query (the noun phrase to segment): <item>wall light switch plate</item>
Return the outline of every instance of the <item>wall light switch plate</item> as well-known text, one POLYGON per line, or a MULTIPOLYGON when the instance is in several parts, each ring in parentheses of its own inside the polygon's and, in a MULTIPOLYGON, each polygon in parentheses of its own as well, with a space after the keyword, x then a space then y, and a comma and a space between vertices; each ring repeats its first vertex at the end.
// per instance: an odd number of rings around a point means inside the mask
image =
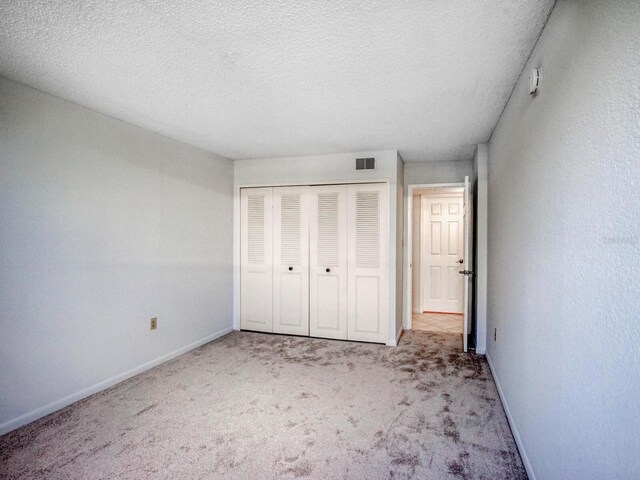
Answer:
POLYGON ((150 330, 154 330, 157 329, 157 318, 155 317, 150 319, 150 330))
POLYGON ((538 91, 540 84, 541 77, 540 73, 540 70, 536 68, 535 68, 531 70, 529 77, 529 92, 532 96, 534 94, 538 91))

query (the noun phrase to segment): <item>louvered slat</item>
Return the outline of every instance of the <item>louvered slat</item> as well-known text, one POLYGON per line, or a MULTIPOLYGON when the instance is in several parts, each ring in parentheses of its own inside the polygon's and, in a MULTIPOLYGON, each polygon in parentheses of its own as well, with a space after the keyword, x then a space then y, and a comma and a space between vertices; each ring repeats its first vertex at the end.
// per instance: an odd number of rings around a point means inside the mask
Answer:
POLYGON ((379 267, 380 250, 379 213, 379 192, 374 191, 370 192, 364 192, 356 193, 356 267, 373 268, 379 267))
POLYGON ((264 199, 264 195, 249 195, 247 199, 247 259, 249 264, 264 264, 264 199))
POLYGON ((340 257, 339 253, 340 245, 340 240, 338 218, 338 193, 318 193, 318 237, 317 242, 318 260, 318 265, 329 267, 330 266, 339 266, 340 262, 340 257))
POLYGON ((300 225, 301 221, 300 202, 300 194, 294 194, 290 195, 282 195, 281 200, 281 257, 282 265, 293 265, 297 266, 301 264, 300 251, 301 246, 300 243, 301 238, 300 225))

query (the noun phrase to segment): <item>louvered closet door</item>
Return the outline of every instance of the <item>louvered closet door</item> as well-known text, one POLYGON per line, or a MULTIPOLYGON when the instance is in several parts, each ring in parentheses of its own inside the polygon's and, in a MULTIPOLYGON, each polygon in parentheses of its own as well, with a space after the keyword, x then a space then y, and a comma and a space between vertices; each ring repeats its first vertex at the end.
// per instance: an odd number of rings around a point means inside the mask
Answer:
POLYGON ((348 186, 338 186, 314 187, 311 192, 310 223, 310 336, 347 340, 347 202, 348 186))
POLYGON ((308 214, 309 192, 309 187, 279 187, 274 189, 274 244, 273 309, 273 332, 300 335, 309 335, 309 218, 308 214))
POLYGON ((272 234, 272 188, 252 188, 241 190, 241 268, 240 321, 241 329, 271 332, 272 328, 272 234))
POLYGON ((363 185, 349 185, 348 191, 348 340, 387 343, 389 315, 389 281, 388 277, 389 263, 388 237, 389 233, 388 206, 388 186, 383 184, 368 184, 363 185))

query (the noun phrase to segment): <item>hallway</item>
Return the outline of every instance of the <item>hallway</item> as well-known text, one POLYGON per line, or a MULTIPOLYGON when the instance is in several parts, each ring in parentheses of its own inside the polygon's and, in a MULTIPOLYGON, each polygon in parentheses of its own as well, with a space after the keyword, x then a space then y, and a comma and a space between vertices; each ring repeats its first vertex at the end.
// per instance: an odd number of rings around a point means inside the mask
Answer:
POLYGON ((431 313, 412 313, 412 328, 416 330, 426 331, 440 333, 454 333, 463 334, 463 314, 431 313))

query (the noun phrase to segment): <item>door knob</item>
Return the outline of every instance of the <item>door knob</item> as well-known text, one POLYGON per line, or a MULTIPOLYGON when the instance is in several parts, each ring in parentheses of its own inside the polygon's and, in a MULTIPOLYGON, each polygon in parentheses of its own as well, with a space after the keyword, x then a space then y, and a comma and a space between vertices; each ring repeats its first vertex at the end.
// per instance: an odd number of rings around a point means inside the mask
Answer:
POLYGON ((330 273, 331 269, 330 271, 330 268, 326 268, 326 272, 329 273, 330 273))
POLYGON ((463 259, 459 259, 458 262, 458 263, 463 264, 464 262, 464 260, 463 259))
POLYGON ((292 271, 293 269, 293 267, 291 266, 287 268, 289 269, 287 270, 292 271))

